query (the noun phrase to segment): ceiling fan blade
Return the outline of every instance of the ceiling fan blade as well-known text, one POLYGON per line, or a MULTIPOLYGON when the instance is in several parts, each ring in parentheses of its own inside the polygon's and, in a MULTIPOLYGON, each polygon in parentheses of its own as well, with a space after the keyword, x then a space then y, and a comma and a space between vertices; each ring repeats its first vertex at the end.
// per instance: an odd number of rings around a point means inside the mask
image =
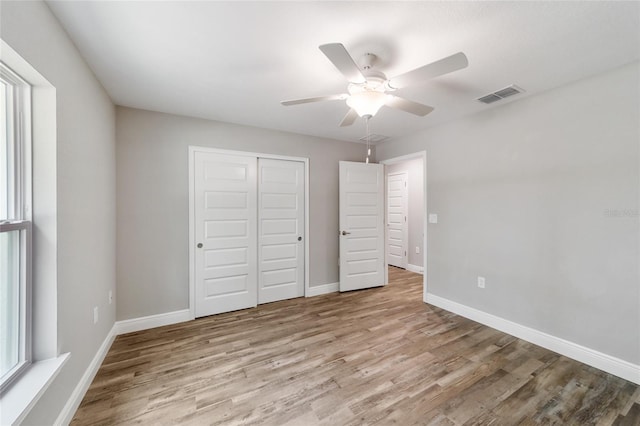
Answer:
POLYGON ((316 102, 324 101, 339 100, 344 100, 349 96, 346 94, 338 94, 336 95, 332 95, 316 97, 300 99, 281 101, 282 106, 288 106, 316 102))
POLYGON ((354 109, 350 109, 347 113, 343 119, 340 124, 340 127, 351 126, 358 117, 357 113, 354 109))
POLYGON ((423 104, 419 103, 395 96, 391 95, 387 95, 387 100, 384 105, 394 108, 413 114, 420 116, 424 116, 428 114, 434 110, 434 108, 423 104))
POLYGON ((357 65, 342 44, 338 43, 333 43, 329 44, 325 44, 318 47, 326 56, 346 78, 349 82, 356 83, 362 83, 366 82, 366 79, 357 65))
POLYGON ((389 86, 394 89, 402 88, 407 86, 421 84, 429 79, 464 68, 468 66, 468 60, 464 53, 458 51, 458 53, 421 67, 395 77, 389 80, 389 86))

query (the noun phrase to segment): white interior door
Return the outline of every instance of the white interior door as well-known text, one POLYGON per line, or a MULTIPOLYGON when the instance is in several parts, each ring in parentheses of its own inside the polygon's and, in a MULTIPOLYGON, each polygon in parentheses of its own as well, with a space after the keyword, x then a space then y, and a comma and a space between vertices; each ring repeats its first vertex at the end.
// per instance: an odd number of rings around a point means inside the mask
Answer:
POLYGON ((389 265, 395 266, 407 269, 408 222, 407 224, 408 197, 407 186, 408 176, 408 172, 400 172, 387 175, 387 261, 389 265))
POLYGON ((195 316, 198 317, 256 306, 257 300, 257 209, 256 205, 257 193, 257 159, 253 157, 196 151, 194 161, 194 192, 195 250, 195 316))
POLYGON ((340 229, 340 291, 347 291, 384 285, 384 172, 384 166, 380 164, 370 164, 340 161, 339 166, 339 199, 340 211, 339 215, 340 229))
POLYGON ((259 223, 258 227, 259 243, 258 255, 259 261, 258 303, 264 303, 304 296, 304 232, 305 228, 304 217, 304 191, 305 185, 304 162, 260 158, 258 162, 258 211, 259 223))

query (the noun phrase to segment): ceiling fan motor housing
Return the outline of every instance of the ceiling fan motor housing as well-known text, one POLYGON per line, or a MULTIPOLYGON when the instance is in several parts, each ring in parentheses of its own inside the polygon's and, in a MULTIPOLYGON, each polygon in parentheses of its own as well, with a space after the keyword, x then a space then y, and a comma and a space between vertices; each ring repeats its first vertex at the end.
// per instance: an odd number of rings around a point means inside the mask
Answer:
POLYGON ((348 86, 348 90, 350 94, 352 94, 364 91, 376 91, 383 92, 388 89, 385 84, 387 80, 385 75, 382 72, 373 70, 367 70, 363 73, 366 79, 365 83, 350 83, 348 86))

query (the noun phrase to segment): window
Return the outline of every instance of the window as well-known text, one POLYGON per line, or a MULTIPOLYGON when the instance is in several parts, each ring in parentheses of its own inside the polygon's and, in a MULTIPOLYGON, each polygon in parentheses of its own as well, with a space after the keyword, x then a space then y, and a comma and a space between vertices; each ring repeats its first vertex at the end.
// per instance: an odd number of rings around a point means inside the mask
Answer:
POLYGON ((31 294, 31 185, 30 100, 31 94, 30 85, 0 61, 0 391, 5 388, 31 363, 31 294))

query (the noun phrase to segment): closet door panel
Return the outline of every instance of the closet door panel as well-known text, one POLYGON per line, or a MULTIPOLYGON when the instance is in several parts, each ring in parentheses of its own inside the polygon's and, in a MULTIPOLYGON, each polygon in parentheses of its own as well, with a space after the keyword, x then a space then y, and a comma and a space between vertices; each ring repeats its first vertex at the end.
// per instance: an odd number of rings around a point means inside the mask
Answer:
POLYGON ((277 160, 260 158, 258 162, 258 250, 259 256, 258 303, 264 303, 304 296, 304 232, 305 228, 304 195, 305 184, 304 163, 295 161, 277 160))
POLYGON ((195 152, 194 167, 194 185, 195 259, 195 315, 199 317, 256 306, 257 302, 257 205, 257 159, 253 157, 202 152, 195 152))

